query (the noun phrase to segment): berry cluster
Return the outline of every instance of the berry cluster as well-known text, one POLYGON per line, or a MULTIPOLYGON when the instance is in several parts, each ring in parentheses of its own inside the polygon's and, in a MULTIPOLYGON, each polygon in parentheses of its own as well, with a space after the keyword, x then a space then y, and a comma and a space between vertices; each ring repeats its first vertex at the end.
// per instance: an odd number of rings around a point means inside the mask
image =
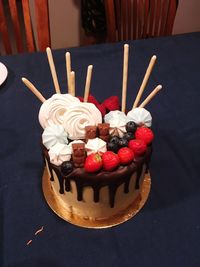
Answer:
MULTIPOLYGON (((120 106, 119 99, 117 96, 112 96, 106 99, 101 103, 98 102, 94 96, 90 94, 88 98, 88 102, 91 103, 92 103, 98 108, 102 115, 103 116, 105 116, 106 113, 110 111, 119 110, 120 106)), ((78 97, 81 102, 83 102, 83 98, 82 97, 78 97)))
POLYGON ((103 168, 104 170, 108 171, 112 171, 116 169, 120 165, 127 165, 131 163, 135 157, 142 156, 146 151, 147 147, 152 141, 154 137, 153 133, 150 128, 144 127, 138 127, 133 121, 129 121, 126 125, 126 132, 121 139, 117 136, 113 136, 107 144, 107 151, 101 156, 97 153, 92 154, 86 158, 84 167, 87 173, 91 173, 96 172, 103 168))
MULTIPOLYGON (((107 144, 107 151, 104 153, 94 153, 87 156, 85 160, 84 167, 85 171, 89 173, 94 173, 100 171, 102 168, 106 171, 112 171, 116 169, 120 165, 126 165, 131 164, 135 157, 142 156, 146 151, 147 147, 152 141, 154 137, 152 130, 146 127, 142 126, 137 126, 133 121, 129 121, 126 125, 126 132, 121 138, 117 136, 112 136, 107 144)), ((73 169, 73 163, 69 161, 64 161, 61 166, 61 171, 64 176, 68 175, 73 169)))

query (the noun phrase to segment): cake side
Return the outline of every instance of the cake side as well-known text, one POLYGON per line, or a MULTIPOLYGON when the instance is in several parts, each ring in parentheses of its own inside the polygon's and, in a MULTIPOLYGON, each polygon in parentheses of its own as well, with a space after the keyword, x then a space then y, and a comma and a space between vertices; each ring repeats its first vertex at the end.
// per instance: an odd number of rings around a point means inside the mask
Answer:
POLYGON ((152 148, 150 146, 143 157, 138 157, 128 166, 121 166, 113 172, 107 172, 102 170, 101 172, 93 174, 86 173, 84 168, 75 168, 69 175, 63 176, 59 167, 53 164, 49 161, 48 152, 44 147, 43 151, 50 180, 51 178, 51 185, 52 191, 58 204, 65 207, 66 210, 73 215, 77 215, 86 220, 103 220, 117 215, 122 212, 134 202, 136 198, 140 196, 140 191, 151 155, 152 148))

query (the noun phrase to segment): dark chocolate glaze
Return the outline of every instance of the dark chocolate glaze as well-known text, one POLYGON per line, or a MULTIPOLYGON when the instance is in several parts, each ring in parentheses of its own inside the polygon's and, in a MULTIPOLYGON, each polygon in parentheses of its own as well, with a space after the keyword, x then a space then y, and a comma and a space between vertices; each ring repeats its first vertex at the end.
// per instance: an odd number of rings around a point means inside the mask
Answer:
POLYGON ((153 147, 149 146, 145 154, 141 157, 136 158, 132 163, 126 166, 120 166, 114 171, 110 172, 102 170, 97 173, 89 173, 85 172, 84 168, 74 168, 74 170, 66 176, 62 175, 60 166, 57 166, 51 163, 50 162, 48 154, 48 150, 43 146, 42 148, 44 157, 45 157, 48 163, 49 168, 51 176, 51 181, 53 176, 51 171, 54 170, 58 178, 60 189, 59 191, 62 195, 64 192, 64 185, 67 192, 71 191, 70 181, 74 181, 76 185, 77 191, 77 200, 82 202, 83 196, 83 189, 88 186, 93 188, 94 196, 94 202, 99 202, 100 189, 104 186, 108 186, 109 190, 110 208, 114 207, 115 199, 115 195, 117 190, 120 185, 124 184, 124 193, 128 193, 129 191, 130 178, 136 171, 137 175, 135 189, 139 189, 140 179, 142 172, 143 166, 145 163, 148 167, 150 159, 152 148, 153 147))

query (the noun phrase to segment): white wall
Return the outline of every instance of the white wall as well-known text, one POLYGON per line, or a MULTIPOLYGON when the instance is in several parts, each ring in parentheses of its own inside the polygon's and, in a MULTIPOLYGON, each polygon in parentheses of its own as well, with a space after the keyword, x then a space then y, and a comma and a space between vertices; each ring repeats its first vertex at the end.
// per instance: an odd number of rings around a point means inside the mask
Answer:
MULTIPOLYGON (((52 48, 72 47, 81 45, 84 38, 83 30, 81 27, 81 0, 49 0, 50 29, 51 35, 51 42, 52 48)), ((200 31, 200 0, 179 0, 179 6, 177 12, 173 30, 173 34, 176 34, 189 32, 200 31)), ((31 2, 35 0, 29 0, 31 2)))
POLYGON ((79 46, 81 43, 81 8, 80 6, 81 0, 49 0, 49 10, 50 24, 51 40, 51 44, 52 48, 57 48, 68 47, 79 46))
POLYGON ((173 30, 173 34, 184 33, 189 32, 200 31, 200 0, 179 0, 179 4, 176 16, 173 30))

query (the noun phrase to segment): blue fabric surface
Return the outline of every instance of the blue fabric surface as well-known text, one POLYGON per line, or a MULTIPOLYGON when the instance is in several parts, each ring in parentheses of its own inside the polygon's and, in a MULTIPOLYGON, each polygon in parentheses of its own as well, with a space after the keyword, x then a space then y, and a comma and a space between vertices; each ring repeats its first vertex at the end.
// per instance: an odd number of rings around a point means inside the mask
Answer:
MULTIPOLYGON (((9 73, 7 81, 0 88, 0 246, 0 266, 12 267, 39 266, 139 266, 168 266, 188 266, 193 267, 200 266, 200 180, 199 173, 200 159, 199 155, 200 147, 200 121, 199 116, 200 94, 200 32, 170 37, 129 42, 130 46, 127 108, 132 106, 134 100, 152 54, 157 54, 158 59, 143 97, 147 96, 157 84, 163 84, 163 89, 147 107, 153 117, 153 129, 155 133, 154 150, 151 165, 152 186, 150 195, 147 203, 137 216, 122 225, 109 229, 99 230, 83 229, 70 224, 57 217, 50 209, 44 199, 41 186, 41 180, 43 169, 43 163, 39 146, 42 130, 38 122, 38 114, 40 103, 21 82, 21 76, 29 78, 47 99, 54 93, 53 85, 45 53, 38 53, 1 57, 0 59, 8 68, 9 73), (35 231, 43 225, 44 229, 40 235, 34 236, 35 231), (34 241, 29 246, 25 245, 30 238, 34 241)), ((100 45, 70 49, 72 60, 72 68, 76 73, 76 81, 77 95, 83 95, 87 66, 92 63, 94 67, 91 89, 96 98, 100 101, 111 95, 121 95, 123 51, 123 43, 100 45)), ((57 71, 62 92, 66 92, 65 50, 53 51, 57 71)))

